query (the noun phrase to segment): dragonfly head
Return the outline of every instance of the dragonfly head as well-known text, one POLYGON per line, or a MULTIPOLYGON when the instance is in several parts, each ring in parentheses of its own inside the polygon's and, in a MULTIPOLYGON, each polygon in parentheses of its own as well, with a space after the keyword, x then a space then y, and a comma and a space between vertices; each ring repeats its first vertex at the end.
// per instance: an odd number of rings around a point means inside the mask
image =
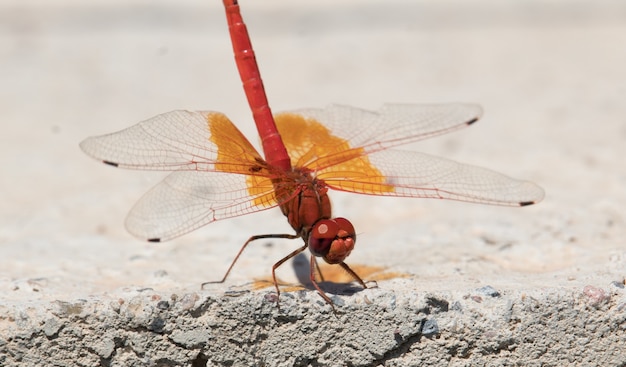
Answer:
POLYGON ((308 240, 308 247, 312 254, 316 256, 321 257, 329 264, 337 264, 343 262, 353 249, 356 241, 356 236, 354 228, 350 221, 344 218, 336 218, 332 219, 322 219, 316 222, 311 229, 308 240))

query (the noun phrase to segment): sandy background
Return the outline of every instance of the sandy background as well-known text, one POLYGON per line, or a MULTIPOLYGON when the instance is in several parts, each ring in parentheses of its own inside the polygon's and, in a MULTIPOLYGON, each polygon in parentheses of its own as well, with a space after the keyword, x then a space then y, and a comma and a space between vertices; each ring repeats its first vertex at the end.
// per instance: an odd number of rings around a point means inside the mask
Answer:
MULTIPOLYGON (((621 1, 471 1, 310 1, 306 2, 248 1, 242 5, 273 111, 342 103, 375 110, 383 103, 478 102, 485 110, 484 118, 470 129, 408 147, 497 170, 512 176, 535 181, 546 190, 546 200, 537 206, 515 209, 436 201, 368 197, 351 194, 333 194, 335 214, 352 218, 360 237, 349 263, 385 267, 415 275, 403 288, 444 290, 486 284, 502 289, 599 286, 622 280, 626 272, 626 163, 626 5, 621 1)), ((291 232, 278 209, 213 224, 172 242, 158 244, 142 243, 124 231, 123 220, 130 207, 164 174, 117 170, 98 163, 81 153, 77 145, 84 137, 112 132, 171 109, 214 110, 226 113, 255 142, 255 132, 234 64, 221 3, 217 1, 3 1, 0 5, 0 138, 0 304, 79 298, 107 293, 122 287, 150 287, 162 291, 198 289, 201 282, 220 278, 241 244, 252 234, 291 232)), ((274 240, 252 246, 242 258, 225 288, 268 275, 272 264, 300 244, 274 240)), ((294 270, 286 264, 279 275, 294 280, 294 270)))

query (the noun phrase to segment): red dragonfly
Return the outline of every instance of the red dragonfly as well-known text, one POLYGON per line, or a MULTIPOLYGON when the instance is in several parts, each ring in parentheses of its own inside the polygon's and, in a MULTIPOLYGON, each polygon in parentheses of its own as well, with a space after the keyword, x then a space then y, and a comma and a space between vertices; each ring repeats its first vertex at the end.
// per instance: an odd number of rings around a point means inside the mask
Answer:
POLYGON ((366 289, 366 284, 344 261, 353 249, 356 241, 355 228, 346 218, 332 218, 328 189, 364 194, 403 197, 447 199, 494 205, 524 206, 536 203, 543 198, 543 190, 532 182, 516 180, 492 171, 416 152, 390 150, 390 148, 450 132, 472 124, 481 116, 481 107, 470 104, 442 104, 425 105, 387 104, 375 112, 336 104, 324 109, 305 109, 272 115, 246 28, 236 0, 224 0, 236 62, 262 143, 265 158, 260 155, 245 137, 224 114, 212 111, 174 111, 159 115, 119 132, 86 139, 80 145, 85 153, 115 167, 134 169, 174 171, 141 198, 127 217, 126 228, 135 236, 155 242, 169 240, 216 221, 279 206, 296 234, 270 234, 253 236, 244 244, 220 282, 225 280, 242 252, 251 241, 264 238, 302 238, 305 244, 274 264, 272 274, 276 290, 280 294, 275 272, 281 264, 308 248, 311 253, 310 280, 321 296, 334 308, 332 302, 316 282, 315 271, 322 277, 315 257, 322 257, 327 263, 338 264, 366 289))

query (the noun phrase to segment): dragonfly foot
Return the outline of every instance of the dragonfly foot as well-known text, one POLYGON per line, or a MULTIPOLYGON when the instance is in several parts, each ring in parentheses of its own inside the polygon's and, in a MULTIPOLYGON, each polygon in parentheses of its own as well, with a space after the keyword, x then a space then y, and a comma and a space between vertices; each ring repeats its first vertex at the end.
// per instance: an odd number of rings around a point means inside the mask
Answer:
POLYGON ((223 279, 219 281, 211 281, 205 282, 201 284, 201 290, 205 290, 206 288, 204 287, 209 285, 216 284, 223 284, 225 280, 223 279))

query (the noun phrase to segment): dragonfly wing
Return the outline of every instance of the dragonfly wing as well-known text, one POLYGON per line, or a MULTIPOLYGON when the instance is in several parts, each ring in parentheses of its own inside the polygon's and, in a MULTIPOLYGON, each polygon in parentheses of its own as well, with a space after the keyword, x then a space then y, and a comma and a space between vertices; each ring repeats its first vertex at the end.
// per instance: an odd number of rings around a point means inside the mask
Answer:
POLYGON ((281 134, 284 138, 286 146, 294 134, 298 135, 298 129, 315 128, 319 125, 323 126, 329 135, 340 139, 348 144, 350 148, 363 148, 363 154, 368 154, 392 147, 425 139, 452 131, 469 125, 477 121, 482 116, 482 110, 480 106, 473 104, 385 104, 377 111, 370 111, 342 105, 331 105, 323 109, 305 109, 277 114, 276 121, 281 134), (306 127, 292 121, 299 116, 307 122, 306 127))
POLYGON ((126 220, 126 227, 129 232, 138 237, 152 241, 165 241, 189 232, 215 221, 268 209, 277 205, 271 180, 262 177, 216 172, 175 171, 145 194, 132 209, 126 220), (250 189, 251 180, 255 180, 254 185, 256 191, 251 194, 250 189))
POLYGON ((405 197, 447 199, 487 204, 514 206, 521 206, 533 204, 542 200, 544 196, 544 190, 532 182, 514 179, 491 170, 417 152, 386 150, 352 160, 339 165, 330 167, 318 173, 318 178, 324 180, 329 187, 339 190, 368 194, 405 197))
POLYGON ((246 174, 253 167, 263 160, 254 148, 225 115, 217 112, 205 111, 188 111, 178 110, 162 114, 115 133, 89 138, 80 143, 81 149, 87 154, 108 164, 124 168, 154 170, 191 170, 228 171, 246 174))

